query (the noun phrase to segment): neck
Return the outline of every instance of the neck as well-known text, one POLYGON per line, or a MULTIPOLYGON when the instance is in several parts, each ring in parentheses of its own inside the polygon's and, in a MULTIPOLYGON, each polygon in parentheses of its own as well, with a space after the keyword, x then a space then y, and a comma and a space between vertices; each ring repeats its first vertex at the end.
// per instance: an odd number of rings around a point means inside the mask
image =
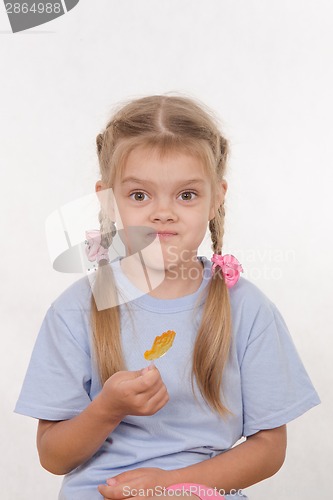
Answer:
POLYGON ((163 299, 172 299, 195 293, 199 288, 203 278, 203 264, 199 259, 195 262, 170 266, 166 269, 160 269, 149 267, 138 262, 138 258, 132 256, 121 260, 120 265, 122 270, 129 280, 133 283, 135 287, 147 293, 153 297, 163 299))

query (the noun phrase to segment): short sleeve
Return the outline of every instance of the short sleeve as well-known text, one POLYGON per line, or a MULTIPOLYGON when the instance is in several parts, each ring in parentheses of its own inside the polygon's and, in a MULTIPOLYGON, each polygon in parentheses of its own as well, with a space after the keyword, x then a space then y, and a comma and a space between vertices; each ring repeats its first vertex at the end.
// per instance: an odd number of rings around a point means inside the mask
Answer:
POLYGON ((318 395, 313 386, 298 354, 284 320, 274 304, 270 303, 271 317, 269 322, 265 328, 258 332, 252 331, 241 363, 242 392, 243 404, 243 436, 249 436, 261 430, 279 427, 296 418, 320 402, 318 395))
POLYGON ((61 315, 52 304, 45 315, 35 344, 19 398, 13 411, 32 417, 49 420, 63 420, 72 418, 81 412, 90 402, 89 392, 91 381, 91 366, 90 355, 85 347, 81 345, 61 315))

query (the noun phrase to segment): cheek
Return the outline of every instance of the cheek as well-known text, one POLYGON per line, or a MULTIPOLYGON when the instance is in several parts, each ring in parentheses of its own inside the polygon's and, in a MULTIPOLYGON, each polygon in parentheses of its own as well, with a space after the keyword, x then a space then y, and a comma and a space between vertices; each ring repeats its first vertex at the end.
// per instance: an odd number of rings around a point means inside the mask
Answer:
POLYGON ((129 207, 124 204, 121 200, 119 200, 116 206, 115 212, 116 222, 121 225, 128 225, 128 220, 129 220, 133 219, 133 215, 135 215, 134 211, 129 209, 129 207))
POLYGON ((127 208, 118 207, 116 214, 116 228, 122 228, 138 226, 143 228, 147 227, 146 220, 143 215, 142 211, 136 208, 132 208, 125 207, 127 208))
POLYGON ((212 210, 208 202, 206 204, 202 205, 192 212, 191 217, 192 221, 198 225, 203 225, 208 224, 209 221, 211 217, 212 211, 212 210))
POLYGON ((188 229, 188 236, 190 240, 191 240, 193 245, 197 245, 199 246, 204 238, 208 229, 208 219, 206 222, 206 219, 202 217, 202 213, 201 216, 192 221, 191 225, 189 224, 187 225, 188 229))

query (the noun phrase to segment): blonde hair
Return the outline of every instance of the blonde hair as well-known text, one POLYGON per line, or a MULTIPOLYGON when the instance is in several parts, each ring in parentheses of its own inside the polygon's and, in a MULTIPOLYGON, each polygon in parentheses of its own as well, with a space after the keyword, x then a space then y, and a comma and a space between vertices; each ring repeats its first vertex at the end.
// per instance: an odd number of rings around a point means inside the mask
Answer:
MULTIPOLYGON (((130 152, 139 146, 154 148, 162 155, 177 151, 198 155, 203 162, 212 181, 212 196, 216 196, 216 185, 224 178, 229 144, 221 134, 214 118, 204 106, 187 97, 170 95, 155 95, 133 100, 120 108, 108 123, 103 133, 98 135, 96 141, 102 182, 105 186, 112 187, 115 177, 123 167, 130 152)), ((221 401, 222 375, 227 362, 231 343, 231 316, 229 294, 221 272, 217 271, 209 282, 201 323, 199 327, 194 348, 192 370, 192 389, 195 380, 202 396, 211 408, 222 416, 230 412, 221 401)), ((98 310, 92 293, 91 308, 91 323, 94 341, 94 350, 102 384, 115 372, 126 369, 121 346, 119 305, 98 310)), ((105 293, 116 295, 112 266, 108 265, 101 271, 102 260, 96 273, 95 290, 101 297, 104 293, 106 304, 115 303, 114 299, 105 293)), ((209 223, 213 252, 221 255, 224 230, 224 203, 217 210, 214 218, 209 223)), ((107 248, 112 244, 113 224, 101 209, 99 219, 101 227, 102 245, 107 248)))

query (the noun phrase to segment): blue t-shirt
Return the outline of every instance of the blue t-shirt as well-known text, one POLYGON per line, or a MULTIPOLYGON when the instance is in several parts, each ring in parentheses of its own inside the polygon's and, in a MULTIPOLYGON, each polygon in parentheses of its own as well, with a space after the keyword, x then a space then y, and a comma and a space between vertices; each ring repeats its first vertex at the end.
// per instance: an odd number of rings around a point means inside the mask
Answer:
MULTIPOLYGON (((191 384, 191 360, 193 347, 205 300, 205 292, 211 276, 211 262, 205 257, 199 257, 204 266, 203 279, 197 292, 179 298, 164 300, 155 298, 138 290, 121 271, 120 258, 111 263, 118 289, 132 302, 121 304, 121 336, 127 370, 139 370, 148 364, 142 355, 152 344, 156 336, 169 329, 177 332, 173 346, 167 355, 157 360, 156 365, 167 388, 171 400, 153 416, 128 416, 118 425, 91 459, 65 476, 59 500, 102 500, 96 487, 107 479, 124 471, 141 467, 157 467, 169 470, 187 466, 215 456, 230 448, 243 436, 249 436, 261 430, 278 427, 299 416, 321 402, 297 353, 285 323, 276 307, 255 285, 243 278, 229 291, 232 311, 233 337, 230 355, 223 377, 223 401, 233 414, 224 419, 212 412, 197 391, 194 399, 191 384)), ((92 358, 91 330, 89 324, 91 293, 89 279, 85 276, 70 286, 52 303, 43 320, 15 411, 36 418, 50 420, 70 419, 79 414, 101 390, 98 374, 92 358)))

